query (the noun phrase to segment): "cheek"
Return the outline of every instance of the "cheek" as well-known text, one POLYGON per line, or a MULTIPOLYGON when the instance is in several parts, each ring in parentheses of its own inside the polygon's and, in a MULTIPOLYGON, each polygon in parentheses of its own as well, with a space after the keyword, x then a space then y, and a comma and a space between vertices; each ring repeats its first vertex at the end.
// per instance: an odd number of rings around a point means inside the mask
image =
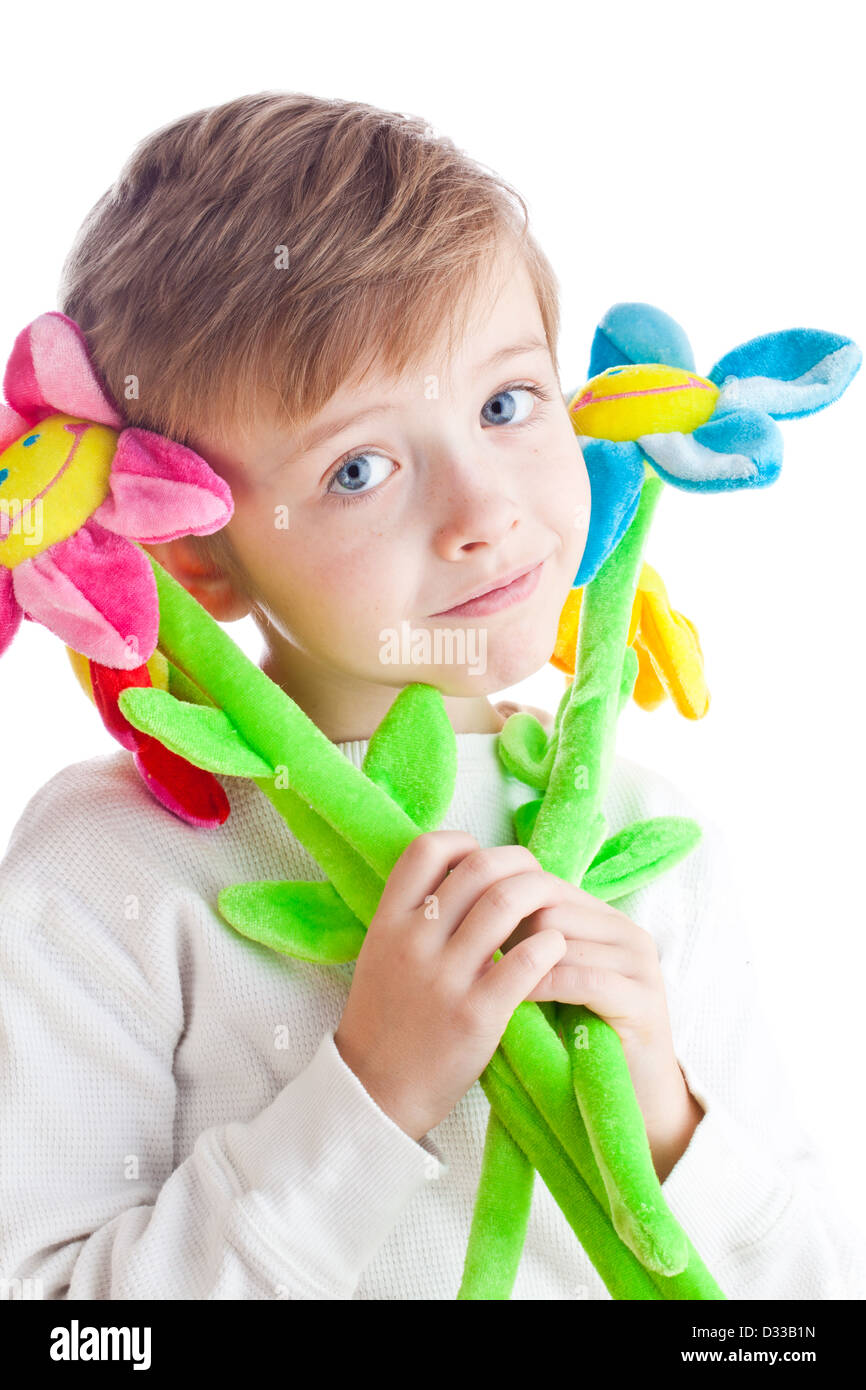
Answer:
POLYGON ((226 529, 233 548, 245 570, 263 593, 269 592, 269 586, 279 574, 290 553, 286 538, 292 534, 283 521, 282 530, 275 511, 260 504, 254 505, 242 498, 236 498, 234 513, 226 529))
POLYGON ((260 500, 254 508, 238 506, 229 526, 231 539, 249 577, 272 610, 297 636, 328 635, 329 644, 335 647, 368 630, 376 630, 392 610, 395 585, 400 588, 396 564, 384 565, 373 560, 376 538, 362 528, 346 526, 343 534, 333 523, 320 530, 278 502, 264 503, 260 500))
POLYGON ((592 502, 590 480, 582 459, 582 455, 578 454, 572 503, 569 514, 571 519, 571 536, 573 543, 570 548, 571 561, 576 575, 585 549, 590 526, 592 502))
POLYGON ((576 505, 579 514, 578 521, 578 528, 585 537, 588 532, 592 500, 590 479, 582 455, 578 452, 576 471, 577 478, 576 485, 577 500, 576 505))
POLYGON ((579 556, 585 543, 590 521, 591 497, 590 481, 580 448, 569 423, 567 434, 557 440, 556 446, 548 456, 548 465, 545 471, 545 484, 548 500, 548 516, 553 527, 562 535, 567 550, 573 550, 577 546, 579 556))

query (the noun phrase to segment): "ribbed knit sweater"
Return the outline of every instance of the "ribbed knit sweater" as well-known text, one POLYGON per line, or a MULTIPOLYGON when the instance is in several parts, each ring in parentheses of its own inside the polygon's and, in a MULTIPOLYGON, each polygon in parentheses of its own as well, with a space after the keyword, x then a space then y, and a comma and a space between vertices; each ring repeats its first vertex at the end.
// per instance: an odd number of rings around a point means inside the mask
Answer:
MULTIPOLYGON (((490 1107, 478 1081, 442 1122, 417 1143, 384 1114, 340 1056, 334 1041, 355 965, 317 966, 286 957, 238 935, 219 914, 215 902, 222 887, 255 879, 322 880, 324 875, 253 782, 222 776, 232 814, 219 829, 193 829, 161 807, 145 790, 125 750, 68 765, 36 792, 19 818, 0 869, 0 1269, 1 1291, 29 1278, 31 1296, 55 1299, 280 1299, 451 1300, 458 1294, 490 1107)), ((659 951, 677 1059, 705 1114, 662 1188, 668 1203, 728 1298, 861 1298, 866 1292, 861 1246, 834 1200, 762 1020, 723 834, 664 777, 618 756, 603 807, 611 834, 640 816, 692 814, 705 829, 698 847, 673 870, 615 905, 653 935, 659 951)), ((515 842, 512 810, 536 793, 506 773, 496 753, 496 734, 457 734, 458 786, 442 827, 468 830, 485 847, 515 842)), ((611 1298, 538 1176, 514 1300, 611 1298)), ((367 740, 336 745, 360 768, 367 740)))

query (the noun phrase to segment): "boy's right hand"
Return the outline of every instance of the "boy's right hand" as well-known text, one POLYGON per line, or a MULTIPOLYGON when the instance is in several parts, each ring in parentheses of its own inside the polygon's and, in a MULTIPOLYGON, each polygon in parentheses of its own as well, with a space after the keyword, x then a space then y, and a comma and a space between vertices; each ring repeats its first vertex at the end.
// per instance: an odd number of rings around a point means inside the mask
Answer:
POLYGON ((495 963, 493 952, 503 947, 526 914, 526 895, 508 889, 508 878, 542 871, 531 851, 518 845, 481 849, 474 837, 462 831, 442 830, 419 834, 406 848, 390 874, 359 953, 347 1003, 334 1039, 341 1056, 382 1110, 417 1141, 450 1112, 488 1064, 514 1010, 566 953, 564 934, 553 928, 538 931, 515 944, 495 963))

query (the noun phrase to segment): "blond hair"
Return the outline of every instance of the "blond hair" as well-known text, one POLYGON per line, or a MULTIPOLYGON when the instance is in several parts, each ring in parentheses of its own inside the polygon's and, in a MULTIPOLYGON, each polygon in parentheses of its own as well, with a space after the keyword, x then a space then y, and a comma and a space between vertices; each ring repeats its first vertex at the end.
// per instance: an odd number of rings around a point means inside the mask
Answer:
MULTIPOLYGON (((453 348, 492 256, 505 238, 515 239, 532 280, 554 365, 559 331, 558 285, 553 270, 529 230, 527 205, 515 189, 415 116, 381 110, 361 102, 317 98, 303 93, 261 92, 189 114, 155 131, 137 145, 115 181, 85 218, 63 268, 58 303, 85 334, 97 371, 129 422, 187 444, 200 430, 222 438, 230 427, 248 431, 263 408, 295 431, 320 410, 342 384, 376 361, 394 375, 416 366, 446 327, 453 348)), ((225 531, 197 539, 199 552, 240 578, 225 531)))

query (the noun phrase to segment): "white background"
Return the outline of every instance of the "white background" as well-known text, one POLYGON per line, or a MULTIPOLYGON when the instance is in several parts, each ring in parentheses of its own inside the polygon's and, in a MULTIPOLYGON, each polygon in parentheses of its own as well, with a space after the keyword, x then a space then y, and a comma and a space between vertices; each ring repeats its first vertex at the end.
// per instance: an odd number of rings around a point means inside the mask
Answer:
MULTIPOLYGON (((420 115, 519 188, 562 285, 562 388, 583 383, 594 326, 612 303, 645 300, 673 314, 690 336, 700 374, 740 341, 785 327, 806 326, 842 333, 866 347, 861 206, 864 127, 860 6, 854 3, 687 3, 459 4, 267 5, 96 5, 75 5, 6 13, 0 106, 4 134, 0 367, 19 329, 55 303, 61 263, 81 221, 141 137, 184 113, 260 90, 299 90, 420 115)), ((631 704, 620 721, 618 751, 661 770, 725 828, 734 857, 768 1019, 788 1068, 801 1114, 856 1221, 863 1146, 863 791, 861 561, 866 373, 862 370, 840 402, 811 418, 782 423, 786 455, 778 482, 760 491, 708 497, 666 489, 645 556, 661 573, 674 606, 698 624, 713 705, 704 721, 684 721, 668 704, 650 715, 631 704)), ((66 763, 117 749, 76 684, 61 644, 44 629, 25 621, 0 666, 3 787, 0 852, 29 796, 66 763)), ((551 666, 505 694, 556 708, 564 680, 551 666)), ((249 619, 229 629, 250 655, 260 653, 257 631, 249 619)))

